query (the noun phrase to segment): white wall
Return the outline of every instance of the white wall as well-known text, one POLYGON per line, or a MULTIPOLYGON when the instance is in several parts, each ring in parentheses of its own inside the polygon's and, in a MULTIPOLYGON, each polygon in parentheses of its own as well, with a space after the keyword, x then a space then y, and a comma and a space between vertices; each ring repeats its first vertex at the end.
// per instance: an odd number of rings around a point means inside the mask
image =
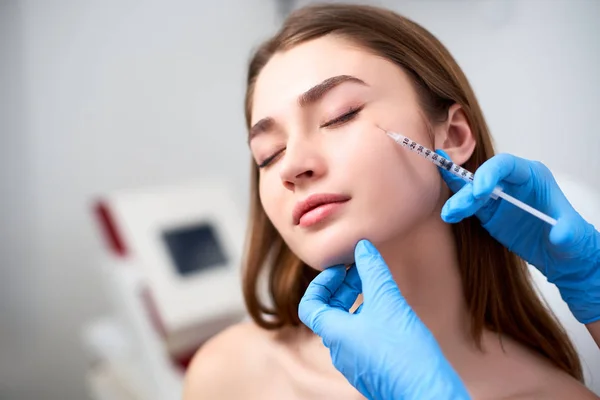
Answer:
POLYGON ((33 357, 24 357, 29 346, 34 343, 37 336, 35 330, 36 323, 33 313, 33 302, 29 294, 30 282, 36 280, 31 255, 32 218, 29 213, 33 204, 32 187, 31 151, 25 131, 27 120, 25 116, 24 93, 24 75, 22 69, 22 55, 23 51, 19 9, 16 1, 12 2, 0 2, 0 398, 7 399, 18 398, 19 386, 24 388, 26 371, 30 370, 35 361, 33 357))
POLYGON ((0 399, 84 399, 83 375, 85 364, 78 336, 82 323, 108 309, 98 278, 96 256, 101 250, 89 208, 92 195, 129 186, 171 183, 220 174, 231 181, 245 216, 249 160, 242 112, 245 70, 252 48, 274 30, 276 21, 274 2, 261 0, 199 1, 42 1, 3 1, 0 6, 1 86, 2 105, 0 159, 2 163, 2 231, 0 310, 0 399))

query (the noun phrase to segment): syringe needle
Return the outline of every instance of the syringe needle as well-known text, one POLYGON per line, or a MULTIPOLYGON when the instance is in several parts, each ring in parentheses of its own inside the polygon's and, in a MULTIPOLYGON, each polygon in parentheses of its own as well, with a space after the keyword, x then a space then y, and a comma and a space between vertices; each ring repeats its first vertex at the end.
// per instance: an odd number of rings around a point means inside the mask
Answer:
MULTIPOLYGON (((467 170, 427 148, 398 133, 384 130, 390 138, 405 148, 425 158, 439 167, 445 169, 452 174, 468 182, 473 182, 474 174, 467 170)), ((500 187, 496 187, 493 191, 492 196, 493 199, 501 198, 547 223, 553 226, 557 223, 556 219, 551 217, 504 192, 500 187)))

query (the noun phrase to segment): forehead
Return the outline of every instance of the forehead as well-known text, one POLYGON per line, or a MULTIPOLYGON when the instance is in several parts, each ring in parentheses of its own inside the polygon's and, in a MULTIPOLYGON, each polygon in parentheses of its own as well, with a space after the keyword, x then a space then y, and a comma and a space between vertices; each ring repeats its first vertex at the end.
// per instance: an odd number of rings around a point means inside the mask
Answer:
POLYGON ((296 46, 286 51, 275 54, 263 68, 256 80, 252 105, 252 123, 267 116, 275 116, 286 108, 297 104, 297 97, 317 84, 331 77, 341 75, 350 75, 358 77, 372 86, 377 85, 377 75, 382 73, 384 69, 396 67, 386 60, 371 53, 347 40, 331 36, 325 36, 296 46))

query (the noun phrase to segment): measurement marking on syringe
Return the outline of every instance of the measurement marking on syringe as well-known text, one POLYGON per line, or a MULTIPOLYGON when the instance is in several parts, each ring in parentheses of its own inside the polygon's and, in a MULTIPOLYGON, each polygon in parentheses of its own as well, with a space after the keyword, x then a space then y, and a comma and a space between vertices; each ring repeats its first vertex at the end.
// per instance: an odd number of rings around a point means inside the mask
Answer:
MULTIPOLYGON (((454 175, 466 181, 471 182, 474 180, 474 174, 460 166, 417 143, 404 136, 397 133, 384 130, 388 136, 392 138, 397 143, 418 154, 438 166, 445 169, 454 175)), ((557 221, 553 218, 513 197, 504 192, 500 187, 496 187, 490 196, 495 200, 499 197, 505 200, 527 212, 552 225, 556 225, 557 221)))
POLYGON ((432 162, 438 166, 447 170, 461 177, 470 181, 473 181, 474 177, 473 173, 446 159, 434 152, 405 137, 402 141, 398 141, 395 133, 387 132, 396 142, 406 147, 432 162))

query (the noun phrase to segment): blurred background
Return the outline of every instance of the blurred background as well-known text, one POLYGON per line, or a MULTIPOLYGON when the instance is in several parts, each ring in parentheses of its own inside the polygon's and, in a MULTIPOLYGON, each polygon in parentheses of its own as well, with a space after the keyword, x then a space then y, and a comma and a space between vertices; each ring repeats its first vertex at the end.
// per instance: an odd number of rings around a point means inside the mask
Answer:
MULTIPOLYGON (((222 183, 240 220, 224 223, 223 237, 232 239, 228 246, 238 252, 247 214, 250 156, 246 145, 243 106, 246 65, 253 48, 275 31, 286 12, 309 1, 243 0, 212 1, 0 0, 0 265, 0 399, 89 399, 86 375, 90 367, 90 354, 82 343, 82 331, 93 320, 112 312, 112 301, 103 282, 102 265, 115 261, 106 257, 107 247, 99 232, 94 200, 100 196, 140 187, 156 187, 209 180, 222 183)), ((600 131, 596 123, 600 102, 600 0, 390 0, 365 2, 390 8, 420 22, 444 43, 464 69, 477 94, 500 151, 543 161, 553 170, 593 188, 600 188, 600 131)), ((111 204, 126 204, 123 195, 111 204)))

